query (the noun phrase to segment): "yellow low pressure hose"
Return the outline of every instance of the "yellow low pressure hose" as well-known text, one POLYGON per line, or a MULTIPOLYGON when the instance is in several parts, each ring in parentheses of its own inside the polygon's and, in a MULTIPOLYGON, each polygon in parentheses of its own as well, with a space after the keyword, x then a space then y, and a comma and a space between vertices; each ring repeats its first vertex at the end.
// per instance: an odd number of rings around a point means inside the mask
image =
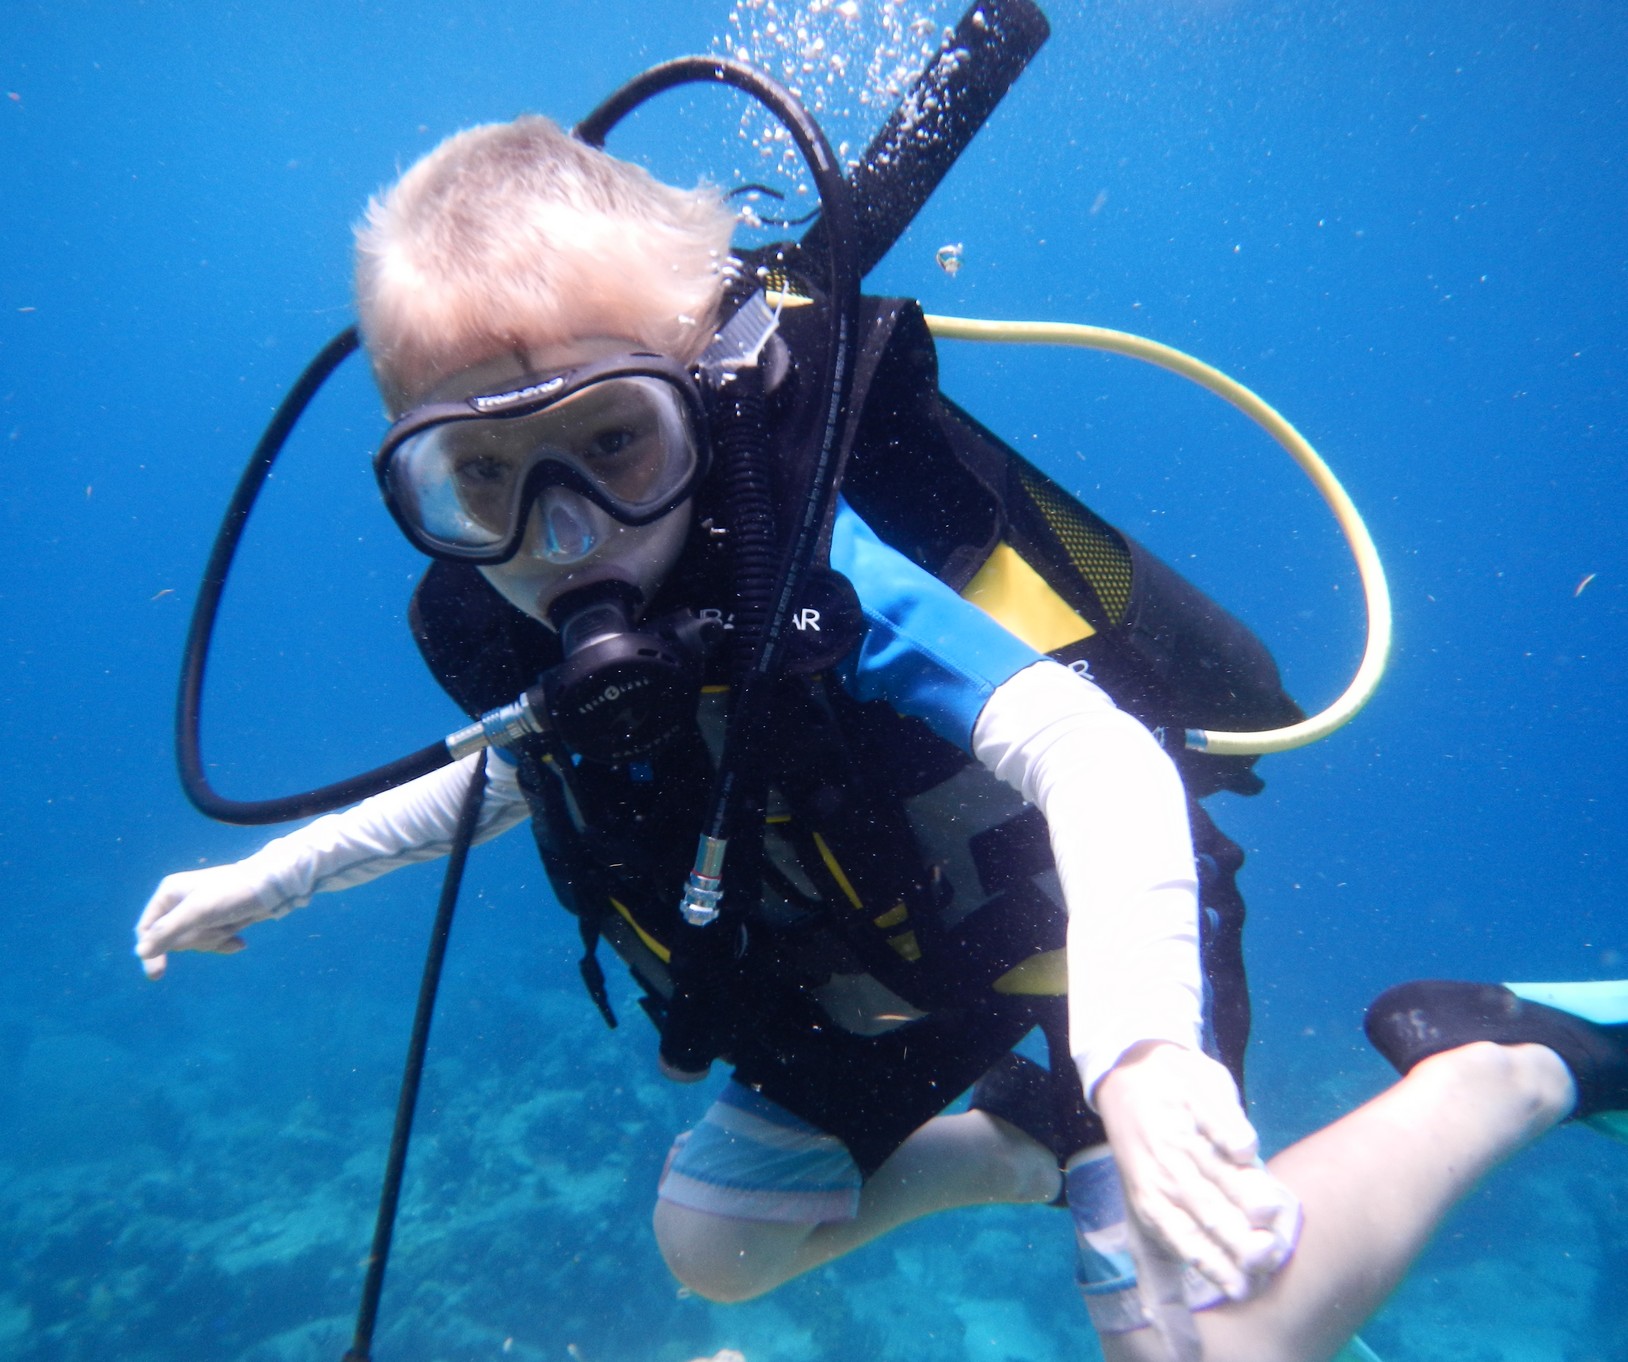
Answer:
POLYGON ((1378 552, 1358 511, 1329 467, 1294 426, 1257 394, 1216 369, 1179 350, 1130 333, 1073 323, 1011 322, 929 315, 926 320, 935 338, 1028 344, 1051 344, 1111 352, 1147 362, 1183 376, 1229 402, 1269 433, 1301 467, 1333 512, 1354 557, 1365 596, 1367 616, 1367 643, 1361 662, 1345 691, 1321 713, 1290 726, 1258 732, 1234 732, 1193 729, 1185 731, 1187 747, 1227 755, 1263 754, 1288 750, 1315 742, 1347 723, 1372 696, 1384 672, 1392 636, 1392 612, 1388 588, 1378 552))

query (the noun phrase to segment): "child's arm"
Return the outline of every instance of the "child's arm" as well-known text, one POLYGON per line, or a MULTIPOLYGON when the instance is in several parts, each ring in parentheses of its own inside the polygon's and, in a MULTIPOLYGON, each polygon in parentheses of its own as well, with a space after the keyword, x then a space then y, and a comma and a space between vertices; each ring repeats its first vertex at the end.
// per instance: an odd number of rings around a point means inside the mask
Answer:
POLYGON ((1229 1072, 1201 1052, 1202 990, 1198 960, 1197 887, 1185 797, 1176 770, 1146 731, 1095 687, 1056 663, 1041 661, 996 689, 977 722, 974 746, 980 759, 1045 813, 1069 915, 1068 965, 1071 1047, 1088 1095, 1104 1119, 1133 1217, 1155 1242, 1140 1254, 1146 1271, 1150 1252, 1195 1266, 1233 1298, 1245 1297, 1286 1260, 1298 1221, 1298 1203, 1256 1163, 1259 1145, 1229 1072))
MULTIPOLYGON (((357 886, 399 867, 443 856, 449 851, 459 809, 477 758, 472 756, 277 838, 243 861, 170 875, 161 882, 137 923, 135 951, 150 979, 163 976, 168 951, 196 950, 227 954, 244 949, 241 929, 256 922, 280 917, 308 903, 315 893, 357 886)), ((509 761, 488 761, 488 780, 475 841, 482 842, 522 821, 529 811, 509 761)))
POLYGON ((1144 727, 1093 685, 1058 663, 1045 661, 1022 670, 994 692, 976 723, 974 749, 981 762, 1045 814, 1069 917, 1068 952, 1071 1045, 1089 1097, 1107 1071, 1137 1042, 1163 1040, 1195 1051, 1201 1049, 1202 993, 1198 956, 1197 883, 1185 795, 1174 766, 1144 727))

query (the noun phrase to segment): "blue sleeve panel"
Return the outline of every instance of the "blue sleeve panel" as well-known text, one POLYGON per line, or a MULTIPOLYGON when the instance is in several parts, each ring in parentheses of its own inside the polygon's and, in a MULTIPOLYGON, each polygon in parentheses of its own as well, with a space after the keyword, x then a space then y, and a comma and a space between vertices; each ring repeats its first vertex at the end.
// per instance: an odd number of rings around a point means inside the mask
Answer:
POLYGON ((868 628, 862 643, 840 666, 837 673, 849 692, 861 700, 886 700, 902 713, 923 719, 936 734, 970 752, 974 724, 994 689, 1043 656, 932 575, 883 542, 845 501, 839 501, 830 556, 831 566, 848 578, 857 592, 868 628))

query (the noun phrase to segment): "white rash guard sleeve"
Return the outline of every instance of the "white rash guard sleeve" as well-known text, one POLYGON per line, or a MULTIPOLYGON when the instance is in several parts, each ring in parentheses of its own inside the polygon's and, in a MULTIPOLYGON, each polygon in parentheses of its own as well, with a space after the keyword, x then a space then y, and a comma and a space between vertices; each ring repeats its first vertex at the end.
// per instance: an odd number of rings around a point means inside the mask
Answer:
POLYGON ((1139 1041, 1160 1040, 1199 1050, 1202 1040, 1202 988, 1198 949, 1197 883, 1185 795, 1174 766, 1147 731, 1091 682, 1049 659, 1026 668, 996 689, 977 719, 973 737, 977 759, 1044 813, 1068 913, 1067 962, 1070 1045, 1088 1096, 1123 1054, 1139 1041))
MULTIPOLYGON (((350 888, 404 866, 449 854, 462 802, 479 756, 472 755, 334 814, 326 815, 266 845, 238 865, 258 880, 257 897, 269 916, 279 917, 308 903, 315 893, 350 888)), ((487 783, 474 841, 482 843, 523 821, 530 814, 512 762, 494 757, 487 762, 487 783)))

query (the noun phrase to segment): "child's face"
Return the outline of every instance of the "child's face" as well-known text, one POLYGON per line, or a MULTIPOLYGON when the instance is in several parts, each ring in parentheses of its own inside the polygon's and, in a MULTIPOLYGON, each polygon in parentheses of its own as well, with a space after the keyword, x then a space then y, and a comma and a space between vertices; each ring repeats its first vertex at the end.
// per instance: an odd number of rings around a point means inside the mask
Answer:
MULTIPOLYGON (((508 561, 478 569, 495 590, 519 610, 548 625, 550 607, 569 590, 607 580, 631 582, 649 600, 682 551, 690 527, 691 503, 686 501, 655 522, 641 526, 626 525, 569 487, 545 487, 527 511, 527 525, 520 548, 508 561)), ((625 339, 596 337, 505 352, 468 368, 413 397, 409 405, 461 399, 514 386, 517 381, 645 347, 625 339)))

